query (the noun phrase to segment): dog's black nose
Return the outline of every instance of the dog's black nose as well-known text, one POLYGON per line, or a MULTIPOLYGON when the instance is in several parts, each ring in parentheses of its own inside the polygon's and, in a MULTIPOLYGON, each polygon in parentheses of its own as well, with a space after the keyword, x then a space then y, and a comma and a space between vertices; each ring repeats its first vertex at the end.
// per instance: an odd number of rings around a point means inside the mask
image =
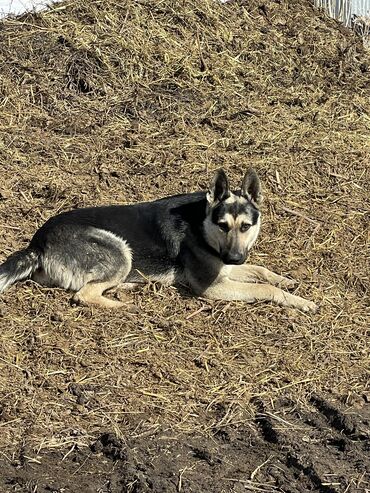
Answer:
POLYGON ((245 262, 245 257, 243 254, 239 253, 227 253, 223 258, 224 263, 226 264, 230 264, 239 265, 245 262))

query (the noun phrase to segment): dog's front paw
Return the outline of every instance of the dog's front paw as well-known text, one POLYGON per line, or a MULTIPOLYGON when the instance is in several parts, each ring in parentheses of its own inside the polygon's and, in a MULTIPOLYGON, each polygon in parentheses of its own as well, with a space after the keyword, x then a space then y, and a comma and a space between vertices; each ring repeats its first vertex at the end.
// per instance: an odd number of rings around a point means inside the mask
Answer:
POLYGON ((279 286, 284 289, 293 289, 297 287, 298 283, 298 281, 284 277, 283 276, 280 282, 279 281, 279 286))
POLYGON ((302 311, 306 312, 317 313, 317 312, 319 308, 317 304, 313 302, 306 300, 305 299, 305 303, 301 306, 302 311))

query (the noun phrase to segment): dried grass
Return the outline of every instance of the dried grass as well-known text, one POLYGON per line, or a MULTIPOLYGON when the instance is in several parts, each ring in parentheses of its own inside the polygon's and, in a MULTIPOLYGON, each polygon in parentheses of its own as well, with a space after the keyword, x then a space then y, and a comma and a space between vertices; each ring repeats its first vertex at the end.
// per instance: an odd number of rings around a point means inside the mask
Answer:
POLYGON ((2 447, 28 440, 38 452, 44 448, 82 446, 103 429, 113 430, 120 436, 138 436, 168 426, 182 433, 204 433, 249 420, 254 414, 253 397, 273 401, 285 393, 303 401, 312 392, 328 391, 347 399, 366 390, 369 364, 366 334, 369 323, 368 287, 369 135, 369 60, 355 34, 319 14, 305 1, 232 2, 222 5, 212 1, 78 1, 55 5, 50 11, 2 21, 0 32, 0 169, 0 213, 2 257, 25 245, 41 222, 59 211, 78 206, 139 201, 207 186, 213 168, 224 166, 237 186, 243 171, 252 163, 262 177, 265 196, 263 232, 251 260, 301 280, 298 292, 321 303, 320 314, 312 316, 270 305, 212 302, 152 285, 128 297, 140 310, 135 314, 69 306, 69 295, 59 290, 44 289, 30 282, 11 289, 1 297, 0 374, 2 447))

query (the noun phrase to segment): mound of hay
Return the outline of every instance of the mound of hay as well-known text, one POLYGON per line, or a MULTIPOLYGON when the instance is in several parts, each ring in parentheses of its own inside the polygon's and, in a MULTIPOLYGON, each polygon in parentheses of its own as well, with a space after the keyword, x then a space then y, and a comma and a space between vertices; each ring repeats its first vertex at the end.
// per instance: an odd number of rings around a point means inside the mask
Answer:
POLYGON ((65 292, 45 289, 31 283, 12 288, 1 297, 0 374, 2 446, 26 440, 38 448, 87 443, 101 429, 114 430, 118 435, 148 433, 165 424, 181 432, 204 432, 244 421, 253 415, 252 397, 273 400, 285 393, 302 400, 313 391, 330 391, 347 399, 364 391, 367 379, 368 269, 369 152, 369 59, 356 35, 319 13, 306 0, 220 3, 212 0, 130 1, 77 1, 58 4, 48 11, 3 21, 0 26, 0 168, 1 258, 26 245, 36 228, 51 215, 73 207, 144 200, 206 187, 214 169, 223 165, 238 187, 243 171, 252 164, 261 176, 265 197, 263 231, 250 261, 301 280, 298 293, 321 303, 320 314, 312 316, 270 305, 214 302, 187 297, 173 289, 152 285, 129 297, 139 309, 137 313, 112 312, 70 306, 65 292))

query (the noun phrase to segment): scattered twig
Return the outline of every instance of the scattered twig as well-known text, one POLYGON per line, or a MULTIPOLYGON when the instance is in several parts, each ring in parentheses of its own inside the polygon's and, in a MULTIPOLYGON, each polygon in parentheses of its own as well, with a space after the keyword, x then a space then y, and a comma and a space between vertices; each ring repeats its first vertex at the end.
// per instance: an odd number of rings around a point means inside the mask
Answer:
POLYGON ((271 460, 272 456, 271 455, 268 459, 261 464, 252 472, 250 476, 250 480, 253 481, 254 478, 259 470, 271 460))
POLYGON ((318 221, 313 219, 302 213, 298 211, 294 210, 291 209, 284 206, 279 207, 286 212, 290 213, 291 214, 302 218, 316 225, 318 224, 318 221))

